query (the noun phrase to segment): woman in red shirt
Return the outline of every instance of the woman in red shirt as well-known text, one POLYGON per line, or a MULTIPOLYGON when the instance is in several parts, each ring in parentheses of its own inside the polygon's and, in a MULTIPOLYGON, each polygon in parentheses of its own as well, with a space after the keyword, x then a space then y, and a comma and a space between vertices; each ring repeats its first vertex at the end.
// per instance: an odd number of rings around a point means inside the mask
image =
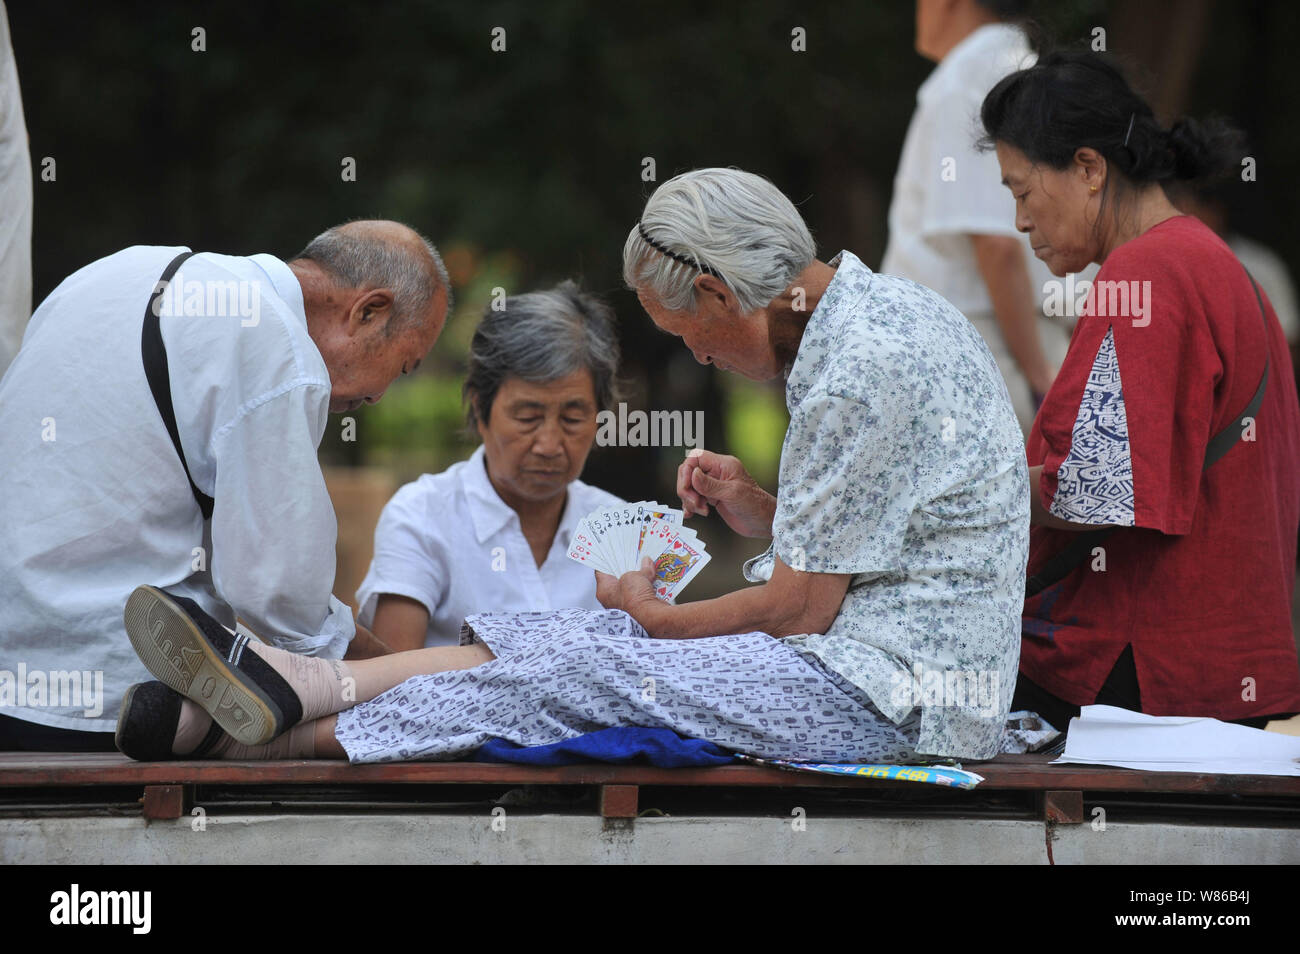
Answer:
POLYGON ((1240 136, 1225 125, 1182 121, 1164 130, 1147 105, 1100 55, 1053 54, 999 82, 983 102, 981 120, 1017 206, 1016 228, 1028 233, 1035 252, 1060 277, 1097 262, 1102 266, 1082 305, 1066 359, 1035 420, 1027 445, 1031 492, 1031 539, 1019 682, 1013 708, 1034 709, 1063 731, 1081 704, 1105 703, 1157 715, 1207 716, 1256 725, 1300 711, 1300 674, 1290 616, 1300 509, 1300 413, 1286 341, 1274 312, 1225 243, 1196 219, 1181 215, 1164 194, 1164 182, 1202 179, 1240 168, 1240 136))

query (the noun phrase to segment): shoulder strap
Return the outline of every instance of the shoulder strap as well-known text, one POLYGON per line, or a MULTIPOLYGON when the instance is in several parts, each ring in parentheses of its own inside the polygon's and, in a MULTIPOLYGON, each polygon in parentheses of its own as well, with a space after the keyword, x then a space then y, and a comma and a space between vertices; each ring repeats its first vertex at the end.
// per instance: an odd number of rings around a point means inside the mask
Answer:
MULTIPOLYGON (((1039 572, 1028 578, 1026 585, 1026 598, 1033 596, 1067 576, 1083 562, 1097 545, 1117 527, 1108 527, 1093 531, 1080 531, 1077 538, 1045 563, 1039 572)), ((1258 286, 1247 270, 1247 275, 1255 292, 1260 313, 1265 325, 1265 364, 1257 390, 1246 408, 1208 442, 1203 467, 1203 471, 1225 455, 1240 439, 1242 418, 1257 416, 1265 393, 1269 374, 1268 332, 1267 317, 1258 286)))
POLYGON ((1091 531, 1080 531, 1075 534, 1075 539, 1052 557, 1040 568, 1039 572, 1029 577, 1026 583, 1025 599, 1033 596, 1069 575, 1077 567, 1084 562, 1095 546, 1112 533, 1115 527, 1106 527, 1091 531))
POLYGON ((170 378, 165 348, 160 331, 158 305, 170 282, 183 262, 192 256, 194 252, 184 252, 175 257, 164 271, 150 299, 144 315, 141 348, 145 373, 156 404, 187 477, 193 494, 205 520, 211 519, 214 501, 211 497, 201 492, 193 480, 180 441, 170 389, 170 378))
POLYGON ((1243 419, 1256 417, 1262 404, 1269 374, 1269 353, 1267 317, 1259 287, 1247 270, 1247 275, 1253 287, 1261 315, 1265 324, 1265 366, 1257 390, 1246 408, 1208 443, 1203 467, 1207 469, 1237 443, 1241 436, 1241 423, 1243 419))

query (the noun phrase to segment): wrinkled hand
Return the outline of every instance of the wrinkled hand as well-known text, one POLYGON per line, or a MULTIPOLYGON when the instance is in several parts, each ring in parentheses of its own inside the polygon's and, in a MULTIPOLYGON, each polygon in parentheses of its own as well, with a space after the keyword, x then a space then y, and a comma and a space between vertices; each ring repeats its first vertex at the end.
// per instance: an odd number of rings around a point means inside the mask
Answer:
POLYGON ((736 457, 718 454, 698 448, 691 450, 678 470, 677 490, 686 515, 708 515, 710 505, 714 507, 733 531, 747 537, 771 537, 776 500, 756 483, 736 457))
POLYGON ((642 559, 640 569, 628 572, 618 577, 595 570, 597 599, 605 608, 622 610, 637 618, 637 608, 644 605, 649 601, 653 602, 658 600, 653 588, 654 572, 654 563, 647 557, 642 559))

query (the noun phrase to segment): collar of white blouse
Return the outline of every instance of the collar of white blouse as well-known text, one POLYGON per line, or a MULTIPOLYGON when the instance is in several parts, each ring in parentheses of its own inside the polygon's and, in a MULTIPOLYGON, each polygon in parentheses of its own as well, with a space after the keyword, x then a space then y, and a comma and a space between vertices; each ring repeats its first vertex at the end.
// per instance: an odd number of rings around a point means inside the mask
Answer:
MULTIPOLYGON (((521 532, 518 514, 502 500, 488 477, 484 448, 480 445, 461 470, 460 477, 461 486, 469 504, 470 517, 478 543, 483 544, 513 522, 515 532, 521 532)), ((573 530, 581 516, 570 504, 574 496, 570 489, 567 493, 566 505, 557 530, 557 539, 567 548, 573 530)))

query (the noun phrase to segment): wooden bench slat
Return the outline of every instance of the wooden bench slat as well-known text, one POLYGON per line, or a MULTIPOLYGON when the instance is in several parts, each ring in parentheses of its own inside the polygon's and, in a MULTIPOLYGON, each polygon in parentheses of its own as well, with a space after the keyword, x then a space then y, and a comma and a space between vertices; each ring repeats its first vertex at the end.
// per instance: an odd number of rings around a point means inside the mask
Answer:
MULTIPOLYGON (((0 753, 0 787, 104 785, 427 784, 470 784, 629 785, 830 788, 899 788, 932 791, 940 787, 907 782, 795 772, 750 765, 674 769, 596 764, 549 767, 469 762, 418 762, 354 765, 342 760, 247 762, 203 761, 140 763, 116 753, 0 753)), ((1051 756, 1004 756, 995 761, 964 765, 986 779, 976 790, 1019 790, 1267 795, 1300 795, 1300 777, 1150 772, 1100 766, 1050 765, 1051 756)))

